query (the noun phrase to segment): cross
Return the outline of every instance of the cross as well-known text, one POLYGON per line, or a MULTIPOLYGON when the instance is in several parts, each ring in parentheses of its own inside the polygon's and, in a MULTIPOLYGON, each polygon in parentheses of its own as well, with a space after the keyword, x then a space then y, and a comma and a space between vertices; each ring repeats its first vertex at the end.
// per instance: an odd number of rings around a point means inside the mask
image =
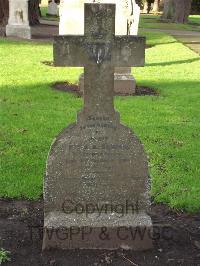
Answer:
POLYGON ((145 56, 145 37, 127 36, 115 36, 115 4, 85 4, 84 8, 85 12, 85 34, 78 36, 69 35, 61 36, 56 36, 54 40, 54 60, 55 66, 84 67, 85 84, 84 93, 84 104, 83 111, 86 117, 97 112, 111 117, 116 115, 114 108, 114 67, 123 67, 144 66, 145 56))

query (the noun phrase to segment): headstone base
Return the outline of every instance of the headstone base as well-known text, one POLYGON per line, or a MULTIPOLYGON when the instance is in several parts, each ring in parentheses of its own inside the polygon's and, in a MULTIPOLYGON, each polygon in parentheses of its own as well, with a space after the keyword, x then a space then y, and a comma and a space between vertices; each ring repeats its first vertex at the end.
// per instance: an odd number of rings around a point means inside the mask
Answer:
MULTIPOLYGON (((136 90, 136 81, 134 77, 130 74, 128 74, 122 73, 124 74, 115 73, 114 76, 114 89, 115 93, 120 94, 135 94, 136 90)), ((79 78, 79 88, 82 93, 83 93, 84 89, 84 74, 81 74, 79 78)))
POLYGON ((7 25, 6 28, 6 36, 9 37, 9 36, 11 37, 15 37, 27 39, 31 39, 31 30, 30 26, 26 25, 28 26, 20 25, 7 25))
POLYGON ((136 90, 136 82, 135 78, 131 75, 125 74, 121 74, 115 73, 114 76, 114 89, 115 93, 122 94, 135 94, 136 90))
POLYGON ((72 249, 102 249, 113 250, 118 249, 143 250, 147 250, 153 248, 152 239, 152 222, 150 216, 143 212, 132 214, 127 214, 122 217, 118 214, 114 213, 108 214, 87 214, 75 214, 77 213, 66 214, 62 212, 50 212, 46 218, 45 216, 44 227, 43 251, 51 248, 72 249))

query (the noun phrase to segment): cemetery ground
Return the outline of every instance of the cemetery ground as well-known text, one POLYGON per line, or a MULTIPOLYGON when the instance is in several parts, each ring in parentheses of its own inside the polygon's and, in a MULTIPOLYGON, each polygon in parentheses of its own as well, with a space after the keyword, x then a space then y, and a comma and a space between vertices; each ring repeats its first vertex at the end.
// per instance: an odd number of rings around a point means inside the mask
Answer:
POLYGON ((63 82, 67 80, 72 83, 76 83, 81 72, 82 68, 55 68, 42 63, 46 61, 52 61, 52 45, 47 43, 31 42, 4 39, 0 39, 0 55, 1 121, 1 156, 0 195, 1 199, 0 225, 1 247, 11 251, 11 261, 3 265, 120 265, 200 265, 200 214, 199 142, 199 77, 200 61, 198 55, 172 37, 161 33, 146 33, 148 44, 153 46, 146 51, 146 68, 136 68, 132 69, 138 85, 155 89, 158 96, 115 96, 115 108, 121 112, 121 121, 135 132, 140 138, 149 157, 150 173, 152 180, 152 200, 153 204, 151 214, 154 224, 161 228, 163 224, 168 224, 171 229, 172 239, 161 237, 154 240, 155 248, 151 251, 142 252, 120 251, 115 252, 101 251, 65 251, 47 252, 45 256, 41 254, 41 238, 38 230, 43 224, 42 182, 45 170, 45 161, 53 138, 65 127, 76 119, 76 114, 82 105, 82 98, 70 93, 53 90, 52 85, 59 81, 63 82))
POLYGON ((191 15, 189 16, 189 20, 187 24, 181 24, 165 22, 166 21, 161 20, 161 16, 159 15, 148 14, 148 15, 143 14, 142 16, 141 14, 140 24, 140 28, 152 29, 171 30, 184 30, 199 31, 200 33, 200 15, 191 15))

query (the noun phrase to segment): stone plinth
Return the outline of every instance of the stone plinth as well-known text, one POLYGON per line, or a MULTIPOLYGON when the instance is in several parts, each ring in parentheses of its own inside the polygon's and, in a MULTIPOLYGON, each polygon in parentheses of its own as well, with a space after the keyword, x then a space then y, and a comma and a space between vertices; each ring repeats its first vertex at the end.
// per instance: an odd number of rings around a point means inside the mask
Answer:
POLYGON ((133 214, 128 214, 122 217, 114 213, 112 214, 103 214, 99 217, 97 213, 85 215, 78 215, 72 214, 68 215, 61 212, 54 212, 49 214, 48 218, 45 219, 45 230, 44 249, 48 249, 56 247, 63 249, 112 249, 110 250, 119 249, 148 250, 152 245, 152 223, 150 217, 143 213, 133 214), (107 228, 106 234, 104 234, 103 228, 107 228), (142 237, 139 233, 139 229, 142 233, 142 237))
MULTIPOLYGON (((136 90, 136 81, 132 74, 131 73, 131 69, 130 67, 122 68, 118 67, 120 68, 115 68, 114 79, 114 92, 117 94, 135 94, 136 90)), ((84 73, 82 73, 79 78, 79 88, 82 93, 84 92, 84 73)))
POLYGON ((136 81, 132 74, 131 73, 131 68, 129 67, 125 68, 117 68, 115 69, 114 80, 114 89, 115 93, 120 94, 120 93, 129 94, 135 94, 136 90, 136 81))
POLYGON ((8 24, 6 27, 6 35, 9 36, 27 39, 30 39, 31 37, 31 29, 29 25, 28 14, 28 1, 30 0, 9 0, 9 17, 8 24))

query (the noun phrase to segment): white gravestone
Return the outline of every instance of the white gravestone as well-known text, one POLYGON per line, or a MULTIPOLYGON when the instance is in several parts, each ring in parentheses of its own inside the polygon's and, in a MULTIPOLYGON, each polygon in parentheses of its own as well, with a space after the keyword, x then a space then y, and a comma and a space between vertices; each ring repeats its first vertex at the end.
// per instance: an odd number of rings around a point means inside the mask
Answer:
POLYGON ((131 15, 132 11, 132 7, 131 0, 95 0, 61 0, 60 7, 60 18, 59 31, 59 35, 66 35, 70 34, 77 35, 83 35, 84 33, 84 3, 115 3, 116 5, 116 11, 115 34, 118 35, 127 35, 127 20, 131 15))
POLYGON ((57 16, 58 14, 58 6, 55 2, 55 0, 53 0, 49 3, 48 8, 48 13, 47 14, 51 16, 57 16))
MULTIPOLYGON (((60 5, 60 12, 59 35, 84 35, 84 3, 101 3, 103 4, 108 3, 112 3, 116 4, 116 12, 115 31, 115 35, 137 35, 138 29, 140 10, 139 6, 135 2, 135 0, 72 0, 61 0, 60 5)), ((134 93, 136 88, 136 83, 134 78, 131 74, 131 70, 130 66, 125 68, 115 68, 115 93, 134 93)), ((84 85, 84 76, 83 73, 80 77, 79 84, 80 90, 83 91, 84 85)))
POLYGON ((135 3, 135 0, 133 3, 133 20, 131 22, 132 24, 130 28, 130 35, 138 35, 139 22, 140 18, 140 9, 139 5, 135 3))
POLYGON ((30 0, 9 0, 9 17, 8 24, 6 27, 6 35, 9 36, 17 37, 21 38, 30 39, 31 37, 31 29, 29 25, 28 10, 28 1, 30 0))

